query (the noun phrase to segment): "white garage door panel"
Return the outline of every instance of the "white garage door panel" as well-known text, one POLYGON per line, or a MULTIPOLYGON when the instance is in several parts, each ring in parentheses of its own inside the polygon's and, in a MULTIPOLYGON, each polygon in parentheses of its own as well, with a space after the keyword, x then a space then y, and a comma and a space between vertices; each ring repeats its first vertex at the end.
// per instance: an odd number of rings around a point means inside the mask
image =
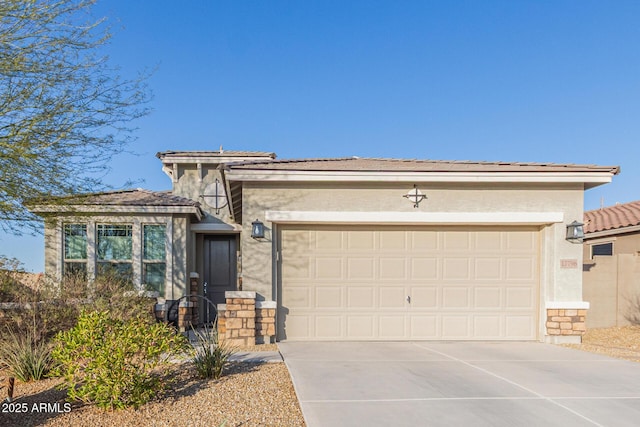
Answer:
POLYGON ((532 340, 537 338, 538 284, 538 230, 532 227, 505 228, 417 227, 287 226, 280 230, 280 285, 279 338, 294 340, 448 339, 517 340, 532 340))

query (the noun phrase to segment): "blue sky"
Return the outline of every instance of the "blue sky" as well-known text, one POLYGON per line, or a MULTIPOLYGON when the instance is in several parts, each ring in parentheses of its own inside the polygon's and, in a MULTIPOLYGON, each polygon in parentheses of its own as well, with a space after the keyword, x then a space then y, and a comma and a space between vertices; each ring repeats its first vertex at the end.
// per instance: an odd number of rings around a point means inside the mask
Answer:
MULTIPOLYGON (((131 149, 139 154, 115 156, 107 182, 118 187, 133 179, 137 186, 155 190, 171 188, 154 153, 165 150, 210 150, 219 148, 276 152, 280 158, 347 156, 519 161, 621 165, 622 173, 612 183, 586 192, 585 208, 640 199, 640 142, 640 1, 386 1, 185 1, 118 1, 102 1, 94 8, 95 16, 106 16, 115 34, 106 52, 126 77, 148 68, 157 68, 149 82, 154 94, 152 114, 138 122, 137 141, 131 149)), ((0 235, 0 254, 19 258, 30 272, 43 270, 43 238, 0 235)))

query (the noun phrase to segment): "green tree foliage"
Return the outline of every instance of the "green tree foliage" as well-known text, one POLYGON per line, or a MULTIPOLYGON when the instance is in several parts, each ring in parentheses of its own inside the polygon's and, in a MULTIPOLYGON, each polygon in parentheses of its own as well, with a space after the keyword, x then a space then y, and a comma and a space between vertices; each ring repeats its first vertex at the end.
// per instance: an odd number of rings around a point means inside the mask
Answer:
POLYGON ((122 79, 103 52, 111 36, 104 20, 91 17, 91 10, 95 0, 0 0, 0 229, 17 233, 34 226, 35 217, 24 206, 25 199, 91 192, 103 187, 101 181, 107 172, 106 165, 110 158, 124 150, 133 137, 132 121, 148 113, 147 105, 149 98, 144 76, 133 79, 122 79))

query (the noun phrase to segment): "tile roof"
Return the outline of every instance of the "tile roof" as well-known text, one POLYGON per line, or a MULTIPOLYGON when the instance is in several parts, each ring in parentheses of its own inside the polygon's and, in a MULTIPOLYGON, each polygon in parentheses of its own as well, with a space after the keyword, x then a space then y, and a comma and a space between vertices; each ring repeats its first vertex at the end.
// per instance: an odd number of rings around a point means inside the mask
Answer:
POLYGON ((269 152, 243 151, 223 150, 219 150, 217 151, 170 151, 158 152, 155 156, 161 159, 176 157, 210 158, 213 157, 269 157, 273 159, 276 157, 275 153, 269 152))
POLYGON ((611 230, 631 226, 640 225, 640 201, 635 201, 627 203, 621 204, 585 212, 584 217, 585 224, 584 229, 585 233, 592 233, 600 231, 611 230))
POLYGON ((573 164, 539 163, 491 162, 400 159, 370 158, 348 157, 343 158, 290 159, 276 160, 249 161, 230 163, 226 166, 231 169, 289 170, 312 171, 368 171, 381 172, 385 171, 396 172, 400 171, 415 172, 610 172, 616 174, 620 171, 618 166, 579 165, 573 164))
POLYGON ((200 203, 187 198, 173 195, 170 191, 152 191, 138 188, 134 189, 122 190, 68 197, 67 199, 71 205, 92 205, 125 206, 166 206, 189 207, 200 207, 200 203))

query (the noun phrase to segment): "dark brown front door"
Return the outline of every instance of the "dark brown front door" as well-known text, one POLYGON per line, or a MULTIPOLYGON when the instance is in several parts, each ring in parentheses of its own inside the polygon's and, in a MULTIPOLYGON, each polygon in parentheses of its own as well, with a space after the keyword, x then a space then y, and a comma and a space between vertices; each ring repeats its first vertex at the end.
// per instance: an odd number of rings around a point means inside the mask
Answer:
MULTIPOLYGON (((237 290, 237 261, 236 252, 237 244, 235 235, 210 235, 204 236, 203 243, 204 276, 202 284, 203 296, 211 301, 216 305, 225 303, 225 292, 237 290)), ((203 317, 203 321, 208 322, 213 321, 215 316, 214 310, 204 310, 203 317)))

